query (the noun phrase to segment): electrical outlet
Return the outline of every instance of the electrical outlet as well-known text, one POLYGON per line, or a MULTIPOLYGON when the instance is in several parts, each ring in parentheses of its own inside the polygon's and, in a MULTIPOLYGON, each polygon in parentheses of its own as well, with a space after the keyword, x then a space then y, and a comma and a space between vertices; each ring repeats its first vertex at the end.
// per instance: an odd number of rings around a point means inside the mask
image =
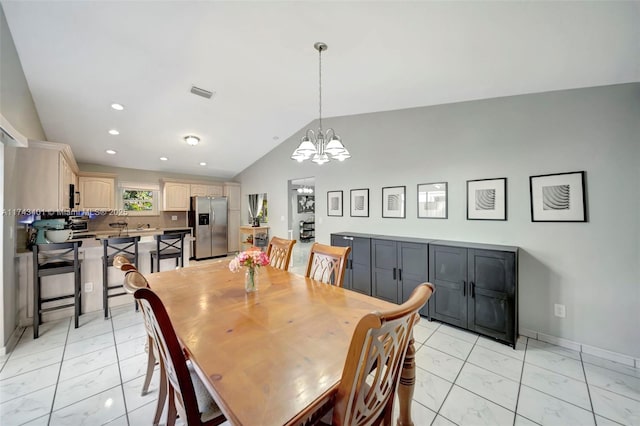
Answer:
POLYGON ((85 284, 85 292, 92 292, 93 290, 93 284, 92 282, 88 282, 86 283, 85 284))
POLYGON ((566 316, 566 309, 565 305, 559 304, 554 304, 554 314, 556 317, 565 318, 566 316))
POLYGON ((172 221, 177 221, 178 219, 177 215, 172 215, 171 218, 172 221))

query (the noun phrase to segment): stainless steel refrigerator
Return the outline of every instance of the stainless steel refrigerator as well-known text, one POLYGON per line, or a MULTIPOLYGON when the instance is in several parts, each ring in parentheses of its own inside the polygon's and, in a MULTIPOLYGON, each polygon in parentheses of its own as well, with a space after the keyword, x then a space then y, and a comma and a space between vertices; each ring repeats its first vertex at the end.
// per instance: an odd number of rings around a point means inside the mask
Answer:
POLYGON ((202 259, 211 257, 227 255, 227 241, 228 237, 227 214, 227 197, 191 197, 191 205, 189 215, 189 226, 193 228, 195 240, 193 247, 193 257, 196 259, 202 259))

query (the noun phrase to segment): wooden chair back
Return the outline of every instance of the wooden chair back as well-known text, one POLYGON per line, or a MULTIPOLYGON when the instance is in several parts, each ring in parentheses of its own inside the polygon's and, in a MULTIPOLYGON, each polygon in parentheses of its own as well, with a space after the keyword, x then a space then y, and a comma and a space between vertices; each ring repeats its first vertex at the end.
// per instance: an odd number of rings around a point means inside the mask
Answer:
MULTIPOLYGON (((134 292, 134 297, 138 300, 151 329, 151 333, 161 358, 161 366, 165 369, 169 391, 170 404, 175 401, 177 413, 186 425, 201 425, 201 420, 194 388, 186 362, 186 358, 181 348, 176 335, 165 308, 158 296, 150 288, 140 288, 134 292)), ((128 274, 135 274, 134 271, 128 274)))
POLYGON ((314 243, 311 249, 305 276, 322 282, 335 285, 341 287, 343 286, 344 275, 348 257, 351 247, 338 247, 314 243))
POLYGON ((270 264, 272 267, 286 271, 289 265, 292 253, 293 246, 296 244, 297 240, 288 240, 273 236, 270 242, 266 253, 270 260, 270 264))
POLYGON ((390 311, 382 312, 374 312, 366 315, 358 322, 351 341, 342 376, 336 396, 333 410, 332 425, 342 426, 379 425, 377 424, 391 425, 394 398, 401 374, 402 366, 414 325, 419 317, 417 312, 427 301, 433 292, 432 284, 424 283, 415 288, 407 302, 390 311))
POLYGON ((126 256, 119 254, 118 254, 114 256, 113 261, 113 266, 120 270, 125 272, 128 271, 133 270, 137 270, 135 266, 134 266, 126 256))
POLYGON ((133 295, 137 289, 144 288, 149 288, 148 282, 144 276, 137 270, 130 270, 126 273, 123 285, 125 291, 133 295))

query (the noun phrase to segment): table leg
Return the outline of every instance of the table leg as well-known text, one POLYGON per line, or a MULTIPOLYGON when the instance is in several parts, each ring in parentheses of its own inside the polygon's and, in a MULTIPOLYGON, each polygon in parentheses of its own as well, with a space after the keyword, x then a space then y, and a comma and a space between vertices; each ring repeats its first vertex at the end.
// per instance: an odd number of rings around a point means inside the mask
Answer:
POLYGON ((413 426, 413 423, 411 413, 411 406, 413 398, 415 382, 415 349, 413 336, 411 336, 402 369, 397 394, 398 392, 399 406, 399 416, 397 422, 397 426, 413 426))

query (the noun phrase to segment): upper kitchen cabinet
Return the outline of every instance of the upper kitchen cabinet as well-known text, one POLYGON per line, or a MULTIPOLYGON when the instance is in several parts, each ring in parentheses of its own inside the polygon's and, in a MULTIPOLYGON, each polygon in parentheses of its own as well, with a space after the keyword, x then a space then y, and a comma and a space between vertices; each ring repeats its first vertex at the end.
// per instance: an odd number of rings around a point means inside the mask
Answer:
POLYGON ((239 183, 231 182, 226 182, 224 185, 224 194, 228 199, 228 210, 240 210, 241 200, 241 188, 239 183))
POLYGON ((190 207, 191 186, 189 183, 171 182, 164 182, 163 191, 163 211, 188 211, 190 207))
POLYGON ((205 196, 214 197, 223 195, 223 187, 220 185, 196 184, 190 184, 190 196, 205 196))
POLYGON ((77 191, 76 180, 78 169, 75 159, 68 145, 50 142, 30 141, 29 148, 21 148, 16 151, 16 169, 21 174, 15 177, 18 186, 16 208, 40 211, 56 211, 73 209, 77 208, 77 201, 73 195, 77 191))
POLYGON ((103 174, 97 175, 83 175, 79 177, 79 210, 110 210, 115 209, 115 199, 114 195, 115 181, 115 176, 103 174))

